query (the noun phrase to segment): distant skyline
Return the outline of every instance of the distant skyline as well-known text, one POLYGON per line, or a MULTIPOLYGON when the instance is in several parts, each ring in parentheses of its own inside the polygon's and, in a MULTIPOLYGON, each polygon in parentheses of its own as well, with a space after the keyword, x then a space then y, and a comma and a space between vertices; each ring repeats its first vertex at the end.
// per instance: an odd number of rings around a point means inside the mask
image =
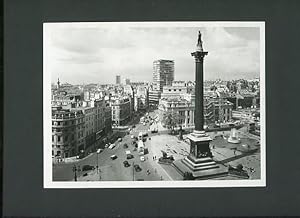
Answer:
POLYGON ((204 67, 205 72, 204 79, 209 80, 218 78, 226 80, 243 78, 248 79, 259 77, 260 63, 260 29, 256 27, 217 27, 199 26, 188 27, 172 25, 164 27, 151 25, 149 26, 142 23, 132 26, 119 23, 106 24, 100 23, 53 23, 45 25, 44 34, 44 44, 45 66, 46 72, 51 73, 51 82, 55 83, 59 76, 61 83, 82 84, 92 83, 109 84, 115 83, 116 75, 121 75, 121 80, 128 78, 133 82, 140 81, 152 81, 152 73, 153 61, 159 59, 175 60, 175 80, 189 80, 194 81, 194 60, 190 53, 195 51, 198 33, 201 29, 204 50, 209 52, 205 58, 204 67))

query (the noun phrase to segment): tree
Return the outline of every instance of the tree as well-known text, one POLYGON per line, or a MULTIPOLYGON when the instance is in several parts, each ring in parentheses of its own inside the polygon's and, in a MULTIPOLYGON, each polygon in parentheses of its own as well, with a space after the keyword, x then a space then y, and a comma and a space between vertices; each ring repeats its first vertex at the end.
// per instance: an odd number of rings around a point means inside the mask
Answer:
POLYGON ((163 114, 163 118, 162 121, 165 126, 167 126, 167 128, 172 130, 173 133, 175 127, 180 126, 181 126, 180 119, 181 121, 182 117, 178 112, 173 112, 173 111, 171 112, 166 112, 163 114))

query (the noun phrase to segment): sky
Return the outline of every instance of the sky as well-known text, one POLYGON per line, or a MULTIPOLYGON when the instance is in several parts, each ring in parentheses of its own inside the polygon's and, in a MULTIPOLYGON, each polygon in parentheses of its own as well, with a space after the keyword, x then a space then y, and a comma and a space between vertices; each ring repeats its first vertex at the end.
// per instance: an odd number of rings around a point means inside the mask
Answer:
POLYGON ((66 82, 74 84, 101 83, 99 84, 115 83, 115 75, 121 75, 121 80, 128 78, 132 81, 152 81, 152 73, 153 61, 159 59, 175 60, 175 80, 195 80, 195 62, 190 52, 195 52, 199 29, 202 33, 203 49, 209 52, 204 61, 204 79, 221 79, 228 80, 241 78, 250 79, 260 76, 260 27, 235 27, 200 25, 161 25, 139 23, 134 25, 129 25, 118 23, 109 24, 105 23, 52 23, 44 25, 44 69, 46 73, 50 73, 52 82, 56 82, 58 77, 62 83, 66 82))

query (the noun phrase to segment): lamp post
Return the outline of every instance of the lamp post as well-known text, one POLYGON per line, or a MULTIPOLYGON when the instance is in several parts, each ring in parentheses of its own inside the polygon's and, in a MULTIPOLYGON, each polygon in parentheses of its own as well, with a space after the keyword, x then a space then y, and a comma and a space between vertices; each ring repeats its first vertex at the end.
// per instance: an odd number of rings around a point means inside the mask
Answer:
POLYGON ((100 154, 100 149, 98 149, 97 152, 97 157, 96 155, 97 161, 97 167, 96 165, 97 171, 97 175, 99 173, 98 168, 99 170, 98 158, 99 152, 100 154))
POLYGON ((134 175, 134 161, 132 167, 133 165, 133 182, 135 180, 134 175))
POLYGON ((74 165, 72 171, 73 169, 74 175, 74 181, 77 181, 77 171, 80 171, 79 166, 77 169, 76 165, 74 165))

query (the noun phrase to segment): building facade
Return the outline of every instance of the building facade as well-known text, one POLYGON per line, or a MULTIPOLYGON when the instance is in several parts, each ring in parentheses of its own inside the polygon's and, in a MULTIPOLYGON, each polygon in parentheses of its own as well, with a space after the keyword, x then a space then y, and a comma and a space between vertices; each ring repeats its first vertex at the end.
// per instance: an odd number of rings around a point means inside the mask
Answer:
POLYGON ((115 96, 111 98, 110 103, 111 108, 112 112, 112 123, 116 125, 124 125, 128 122, 130 121, 131 115, 132 105, 131 98, 128 96, 115 96))
POLYGON ((107 135, 111 133, 112 131, 112 112, 111 107, 109 103, 110 102, 105 102, 105 134, 107 135))
MULTIPOLYGON (((158 108, 162 113, 167 112, 175 112, 179 114, 182 119, 180 120, 179 125, 185 127, 194 126, 194 119, 195 101, 194 86, 183 84, 185 83, 173 83, 173 86, 163 86, 163 92, 160 99, 158 108)), ((233 104, 225 99, 220 97, 214 92, 204 92, 204 113, 205 125, 209 125, 218 122, 218 123, 231 121, 232 117, 232 112, 233 104)))
POLYGON ((134 111, 146 111, 148 109, 149 103, 149 95, 148 88, 145 86, 137 86, 135 90, 134 103, 134 111))
POLYGON ((121 84, 121 76, 120 75, 116 75, 116 84, 119 85, 121 84))
POLYGON ((59 158, 65 158, 77 155, 79 150, 84 146, 85 141, 83 140, 84 136, 82 132, 84 128, 84 116, 82 111, 78 111, 74 112, 67 109, 62 109, 62 107, 52 107, 52 156, 59 158))
POLYGON ((171 85, 174 79, 174 61, 172 60, 155 60, 153 63, 153 77, 154 89, 162 92, 163 90, 163 86, 170 85, 171 85))
POLYGON ((125 85, 130 85, 130 79, 126 78, 125 81, 125 85))
POLYGON ((94 100, 92 104, 92 107, 94 107, 95 118, 94 119, 94 131, 96 135, 96 146, 97 146, 101 143, 101 139, 105 136, 105 115, 106 105, 104 99, 97 99, 99 100, 94 100))
POLYGON ((149 91, 149 105, 158 105, 159 103, 159 101, 161 97, 161 92, 159 90, 155 90, 152 88, 150 88, 149 91))
MULTIPOLYGON (((167 98, 161 99, 158 108, 161 114, 165 112, 174 112, 179 114, 180 119, 178 125, 182 126, 183 127, 193 127, 194 125, 194 117, 195 103, 194 99, 187 99, 180 97, 174 98, 167 98)), ((204 107, 204 111, 205 123, 206 125, 212 122, 213 122, 214 113, 213 106, 212 102, 211 102, 207 99, 205 99, 204 107)))

